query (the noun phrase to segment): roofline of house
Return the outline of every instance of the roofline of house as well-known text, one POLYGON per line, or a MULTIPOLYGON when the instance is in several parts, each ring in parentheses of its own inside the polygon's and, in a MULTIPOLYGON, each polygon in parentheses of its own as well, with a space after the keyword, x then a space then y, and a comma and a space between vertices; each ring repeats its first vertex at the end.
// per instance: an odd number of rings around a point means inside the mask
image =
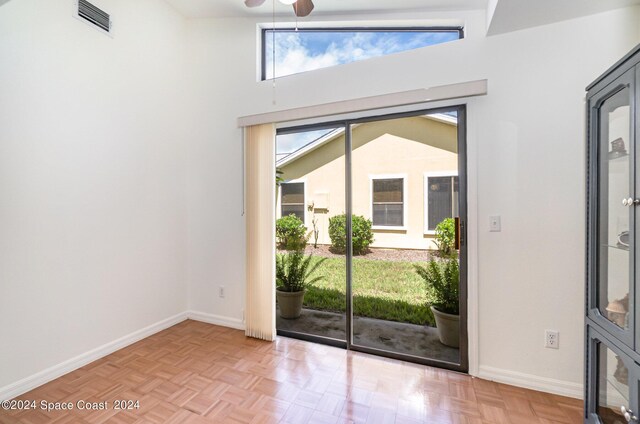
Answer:
POLYGON ((342 127, 333 130, 319 138, 309 143, 288 155, 281 159, 275 162, 277 167, 285 166, 312 151, 318 148, 332 140, 343 134, 345 129, 342 127))
MULTIPOLYGON (((276 161, 276 166, 277 168, 285 166, 326 144, 344 133, 344 128, 342 127, 336 129, 313 141, 284 157, 276 161)), ((422 115, 421 117, 433 120, 447 124, 457 126, 457 118, 443 113, 436 113, 438 114, 422 115)))

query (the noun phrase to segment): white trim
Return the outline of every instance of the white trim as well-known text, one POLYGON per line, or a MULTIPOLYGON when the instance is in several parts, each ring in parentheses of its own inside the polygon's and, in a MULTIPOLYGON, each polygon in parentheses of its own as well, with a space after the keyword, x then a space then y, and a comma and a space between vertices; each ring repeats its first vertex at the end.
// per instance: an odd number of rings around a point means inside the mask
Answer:
POLYGON ((190 310, 186 312, 186 315, 189 319, 210 324, 222 326, 239 330, 245 330, 245 322, 241 319, 228 317, 207 313, 190 310))
POLYGON ((57 378, 136 342, 170 327, 187 319, 189 314, 183 312, 166 319, 165 319, 129 334, 96 348, 67 360, 16 382, 0 388, 0 400, 4 400, 11 399, 57 378))
POLYGON ((423 230, 423 234, 431 235, 435 235, 435 230, 429 230, 428 225, 428 178, 433 177, 458 177, 458 173, 457 169, 452 171, 441 171, 425 172, 423 176, 423 191, 424 215, 423 230))
POLYGON ((408 105, 403 105, 393 106, 373 111, 359 111, 349 112, 327 116, 313 117, 294 121, 278 122, 275 123, 277 129, 310 126, 319 126, 342 121, 354 121, 363 118, 369 119, 379 117, 383 117, 388 115, 409 113, 414 114, 416 112, 431 109, 441 109, 466 105, 473 101, 473 97, 468 99, 447 99, 440 101, 426 102, 408 105))
POLYGON ((486 366, 480 366, 478 376, 480 378, 529 389, 565 396, 581 399, 583 398, 583 384, 549 378, 508 370, 486 366))
POLYGON ((407 193, 408 185, 408 174, 404 173, 400 173, 396 174, 370 174, 368 175, 370 183, 369 186, 369 210, 372 223, 373 223, 373 181, 383 179, 403 179, 403 226, 390 226, 372 225, 372 230, 385 230, 406 231, 408 228, 408 197, 407 193))
POLYGON ((475 106, 472 101, 467 107, 466 122, 465 121, 467 138, 466 143, 467 149, 466 153, 467 163, 467 185, 466 189, 467 201, 467 235, 466 239, 467 245, 467 333, 469 368, 469 375, 477 375, 479 371, 479 321, 479 252, 478 241, 479 237, 478 220, 478 143, 476 137, 477 130, 476 121, 475 106))
POLYGON ((430 103, 445 100, 487 95, 488 80, 483 79, 439 86, 353 99, 304 107, 276 111, 239 117, 237 121, 238 127, 242 127, 268 123, 277 123, 323 117, 363 111, 368 111, 407 105, 430 103))
MULTIPOLYGON (((319 28, 333 28, 337 29, 359 27, 382 27, 387 28, 391 27, 400 28, 427 27, 465 27, 465 19, 448 18, 416 19, 402 19, 382 20, 378 19, 372 20, 368 19, 364 20, 337 20, 333 19, 327 20, 307 21, 299 20, 296 25, 300 28, 310 29, 319 28)), ((293 28, 292 22, 263 22, 256 24, 258 34, 264 29, 289 29, 293 28)))
POLYGON ((439 122, 449 124, 457 127, 458 121, 457 117, 455 117, 442 113, 436 113, 438 114, 434 114, 422 115, 424 118, 433 120, 439 122))
POLYGON ((23 379, 0 388, 0 401, 11 399, 86 365, 145 338, 164 330, 188 319, 226 327, 241 330, 245 330, 245 325, 242 319, 233 318, 189 310, 160 321, 96 348, 55 365, 23 379))

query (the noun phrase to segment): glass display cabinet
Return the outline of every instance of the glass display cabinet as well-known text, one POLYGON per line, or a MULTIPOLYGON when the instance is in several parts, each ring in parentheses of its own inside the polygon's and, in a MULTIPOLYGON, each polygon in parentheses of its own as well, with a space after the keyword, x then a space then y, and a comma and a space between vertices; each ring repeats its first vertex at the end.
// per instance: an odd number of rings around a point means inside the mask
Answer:
POLYGON ((636 269, 640 253, 637 247, 637 231, 640 227, 640 173, 635 169, 640 162, 640 148, 637 137, 640 132, 640 119, 638 115, 640 74, 640 46, 638 46, 587 88, 587 278, 585 410, 585 423, 613 424, 639 421, 640 341, 640 324, 636 306, 640 304, 640 290, 636 290, 640 269, 636 269))

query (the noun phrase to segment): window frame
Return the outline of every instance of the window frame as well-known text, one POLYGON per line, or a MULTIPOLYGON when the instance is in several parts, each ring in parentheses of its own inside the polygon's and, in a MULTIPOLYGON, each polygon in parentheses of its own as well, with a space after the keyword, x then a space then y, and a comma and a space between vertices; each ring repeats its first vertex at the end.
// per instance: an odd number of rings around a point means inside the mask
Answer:
POLYGON ((428 235, 435 235, 435 229, 430 231, 428 227, 429 223, 428 204, 429 185, 428 180, 432 177, 459 177, 457 169, 450 171, 432 171, 424 173, 424 180, 423 195, 424 211, 423 234, 428 235))
POLYGON ((397 173, 393 174, 369 174, 369 216, 371 217, 372 225, 372 230, 387 230, 408 231, 408 174, 404 173, 397 173), (402 201, 403 213, 403 225, 399 226, 389 225, 373 225, 373 184, 374 180, 384 180, 386 179, 403 179, 403 197, 402 201))
MULTIPOLYGON (((279 198, 279 208, 280 218, 284 217, 283 212, 283 193, 282 186, 288 184, 303 184, 303 218, 302 220, 306 227, 306 219, 307 211, 306 207, 307 195, 307 189, 306 178, 303 179, 296 179, 284 181, 280 183, 279 198)), ((292 204, 286 204, 291 206, 292 204)), ((298 204, 293 204, 294 206, 298 204)))
MULTIPOLYGON (((326 26, 314 27, 295 27, 286 25, 286 27, 270 26, 265 26, 260 28, 260 55, 259 59, 260 63, 260 81, 269 81, 273 79, 267 79, 266 57, 267 53, 266 48, 266 39, 268 31, 285 32, 295 32, 299 33, 304 32, 458 32, 459 36, 458 40, 465 39, 464 26, 401 26, 361 27, 357 26, 337 27, 326 26)), ((281 78, 285 76, 274 77, 281 78)))

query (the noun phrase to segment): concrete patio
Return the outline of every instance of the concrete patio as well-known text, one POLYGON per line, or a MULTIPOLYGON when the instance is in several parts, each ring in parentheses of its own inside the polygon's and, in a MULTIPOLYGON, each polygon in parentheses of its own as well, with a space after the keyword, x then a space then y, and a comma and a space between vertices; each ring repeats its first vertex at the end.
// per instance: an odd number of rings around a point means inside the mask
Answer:
MULTIPOLYGON (((437 329, 432 327, 361 317, 354 317, 353 323, 354 337, 353 343, 356 345, 432 359, 454 363, 458 363, 460 359, 459 349, 446 346, 439 341, 437 329)), ((303 309, 301 317, 293 320, 282 319, 277 311, 276 325, 277 329, 325 337, 341 340, 346 340, 346 318, 343 314, 307 309, 303 309)))

